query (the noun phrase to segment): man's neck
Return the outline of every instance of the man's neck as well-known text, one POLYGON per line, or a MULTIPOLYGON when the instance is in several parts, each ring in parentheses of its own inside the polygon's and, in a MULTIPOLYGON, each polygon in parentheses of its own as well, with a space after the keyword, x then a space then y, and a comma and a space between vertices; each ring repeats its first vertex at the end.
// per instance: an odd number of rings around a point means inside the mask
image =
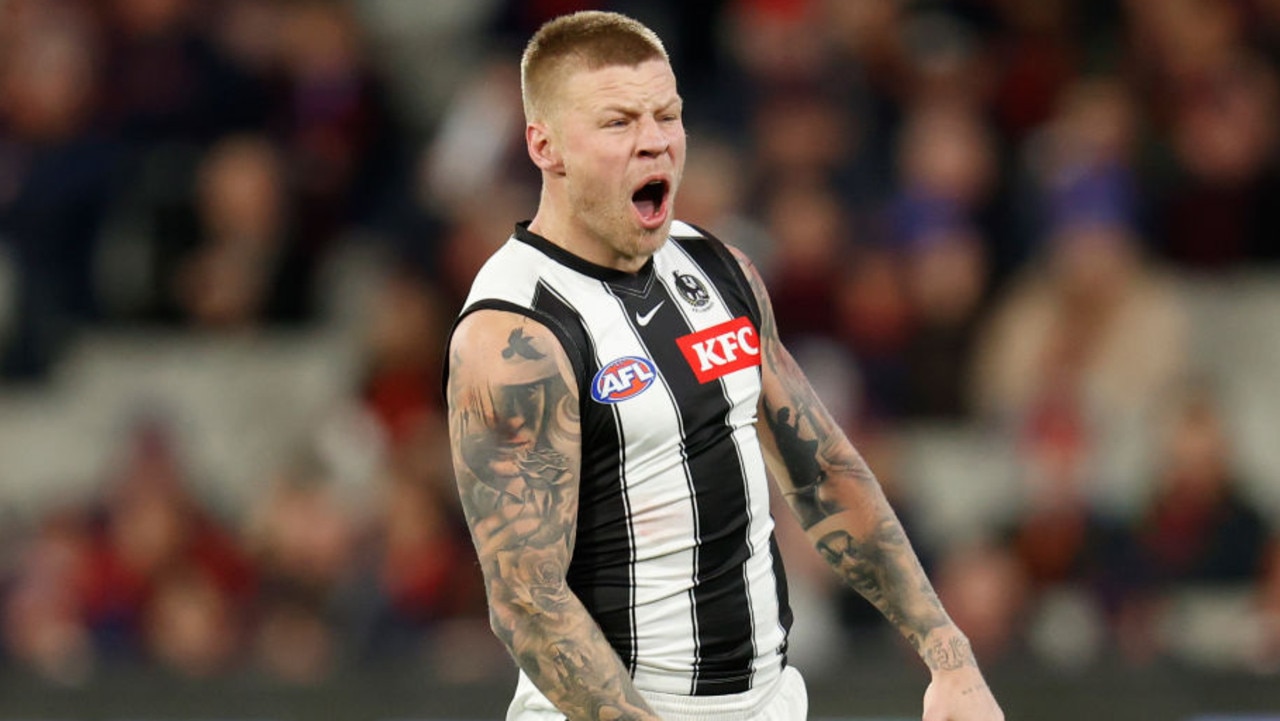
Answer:
POLYGON ((573 222, 570 214, 558 212, 553 205, 548 203, 544 194, 543 201, 529 226, 529 230, 570 253, 591 263, 629 273, 636 273, 648 262, 648 257, 635 257, 621 256, 611 252, 608 244, 596 238, 586 229, 573 222))

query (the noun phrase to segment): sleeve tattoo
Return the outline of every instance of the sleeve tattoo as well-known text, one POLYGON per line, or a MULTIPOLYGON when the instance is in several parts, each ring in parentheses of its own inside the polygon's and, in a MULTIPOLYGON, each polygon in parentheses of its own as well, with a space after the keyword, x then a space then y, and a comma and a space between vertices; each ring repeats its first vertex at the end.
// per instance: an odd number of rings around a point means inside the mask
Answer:
POLYGON ((448 392, 450 434, 459 493, 486 582, 492 628, 536 685, 571 719, 651 719, 653 714, 635 691, 627 670, 566 582, 575 537, 580 446, 577 386, 551 333, 534 322, 509 314, 488 314, 457 335, 451 353, 448 392))
POLYGON ((761 334, 764 358, 762 415, 785 473, 779 479, 780 489, 823 557, 846 582, 880 610, 909 641, 931 670, 950 670, 977 663, 962 635, 932 633, 952 626, 900 524, 869 467, 822 404, 793 357, 781 344, 764 283, 746 256, 737 254, 761 309, 761 334))

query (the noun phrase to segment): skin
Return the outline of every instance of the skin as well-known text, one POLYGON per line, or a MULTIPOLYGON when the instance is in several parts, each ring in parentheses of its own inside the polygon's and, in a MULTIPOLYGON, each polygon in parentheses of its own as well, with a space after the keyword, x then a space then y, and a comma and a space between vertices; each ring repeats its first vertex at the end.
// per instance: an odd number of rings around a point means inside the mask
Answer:
MULTIPOLYGON (((548 329, 518 314, 483 309, 466 317, 455 331, 450 347, 449 422, 457 484, 486 582, 492 628, 533 682, 570 719, 657 719, 635 688, 626 669, 566 581, 575 536, 581 450, 577 384, 562 347, 548 329)), ((757 425, 768 466, 815 545, 840 576, 877 606, 914 646, 933 674, 924 703, 924 721, 1001 721, 1004 717, 980 674, 967 640, 947 617, 873 474, 833 421, 778 337, 767 293, 754 266, 738 253, 762 309, 762 394, 757 425)), ((544 175, 542 199, 531 229, 586 260, 623 271, 636 272, 667 239, 671 215, 657 228, 646 228, 630 201, 635 188, 654 173, 668 180, 672 203, 684 165, 685 140, 675 79, 667 62, 651 61, 638 65, 576 70, 564 79, 548 117, 531 120, 526 129, 527 150, 544 175)))

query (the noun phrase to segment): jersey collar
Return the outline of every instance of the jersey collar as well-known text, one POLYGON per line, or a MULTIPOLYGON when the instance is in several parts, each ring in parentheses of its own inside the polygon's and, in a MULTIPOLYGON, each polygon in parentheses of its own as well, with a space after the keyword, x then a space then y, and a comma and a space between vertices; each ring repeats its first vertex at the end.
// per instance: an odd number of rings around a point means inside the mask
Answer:
POLYGON ((585 275, 603 281, 628 286, 638 283, 644 284, 653 272, 654 260, 651 256, 638 272, 632 273, 596 264, 572 253, 529 229, 530 219, 516 223, 514 238, 533 247, 557 262, 585 275))

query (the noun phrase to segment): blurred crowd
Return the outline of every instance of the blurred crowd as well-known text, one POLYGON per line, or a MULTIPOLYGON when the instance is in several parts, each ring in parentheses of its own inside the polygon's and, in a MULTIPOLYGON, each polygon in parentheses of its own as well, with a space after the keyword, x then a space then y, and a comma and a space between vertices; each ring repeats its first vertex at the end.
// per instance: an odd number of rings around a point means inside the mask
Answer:
MULTIPOLYGON (((650 23, 668 43, 685 98, 690 157, 676 212, 752 254, 769 282, 780 331, 895 500, 909 530, 920 521, 897 460, 898 431, 914 424, 976 424, 1015 439, 1019 461, 1017 510, 979 533, 919 547, 945 601, 984 659, 1157 663, 1168 656, 1169 600, 1186 588, 1231 590, 1261 619, 1249 653, 1260 670, 1280 666, 1280 551, 1273 522, 1245 492, 1215 386, 1190 360, 1188 318, 1170 277, 1275 268, 1280 248, 1280 3, 1273 0, 616 0, 450 0, 0 0, 0 376, 6 385, 38 388, 85 329, 149 328, 218 337, 311 328, 323 322, 332 267, 353 246, 376 249, 382 273, 364 318, 357 403, 382 440, 364 504, 345 499, 323 457, 307 455, 268 470, 251 510, 230 514, 205 502, 163 417, 140 419, 92 497, 68 499, 32 522, 0 528, 0 665, 71 684, 117 662, 199 677, 256 670, 304 684, 353 665, 437 658, 436 671, 461 677, 505 670, 497 657, 458 660, 485 626, 484 594, 453 493, 439 391, 442 340, 479 264, 535 206, 538 178, 524 154, 517 65, 521 44, 545 18, 580 7, 619 9, 650 23), (1118 433, 1155 437, 1142 504, 1125 514, 1095 502, 1099 454, 1118 433), (438 72, 381 47, 386 38, 468 49, 465 73, 438 72)), ((816 588, 850 646, 887 628, 867 605, 833 584, 783 524, 797 583, 816 588)))

